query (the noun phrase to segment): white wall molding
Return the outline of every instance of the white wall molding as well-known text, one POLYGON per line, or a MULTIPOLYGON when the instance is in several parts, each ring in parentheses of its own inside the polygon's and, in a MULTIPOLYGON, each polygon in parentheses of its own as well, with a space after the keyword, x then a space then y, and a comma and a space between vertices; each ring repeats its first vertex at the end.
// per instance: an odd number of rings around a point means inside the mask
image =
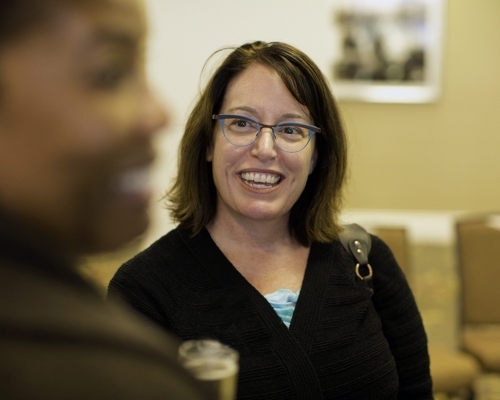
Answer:
POLYGON ((429 211, 407 210, 354 209, 347 209, 341 215, 341 221, 344 223, 357 223, 363 226, 367 229, 378 227, 391 226, 403 227, 407 229, 409 241, 413 243, 429 243, 443 245, 453 245, 455 242, 455 219, 465 213, 461 211, 429 211))

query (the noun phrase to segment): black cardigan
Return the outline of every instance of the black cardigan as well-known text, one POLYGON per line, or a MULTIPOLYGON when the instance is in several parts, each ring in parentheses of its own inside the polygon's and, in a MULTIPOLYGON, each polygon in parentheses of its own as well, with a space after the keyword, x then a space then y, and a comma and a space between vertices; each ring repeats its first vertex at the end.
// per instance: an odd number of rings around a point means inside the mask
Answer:
POLYGON ((240 352, 240 372, 238 386, 238 399, 390 399, 433 399, 426 334, 411 291, 389 248, 379 239, 374 236, 369 260, 374 270, 375 293, 372 298, 366 284, 355 276, 353 260, 337 241, 328 244, 312 243, 303 284, 289 330, 268 302, 232 265, 215 244, 206 230, 191 238, 189 232, 178 227, 123 265, 109 284, 109 293, 123 298, 139 311, 184 340, 199 338, 215 338, 240 352))

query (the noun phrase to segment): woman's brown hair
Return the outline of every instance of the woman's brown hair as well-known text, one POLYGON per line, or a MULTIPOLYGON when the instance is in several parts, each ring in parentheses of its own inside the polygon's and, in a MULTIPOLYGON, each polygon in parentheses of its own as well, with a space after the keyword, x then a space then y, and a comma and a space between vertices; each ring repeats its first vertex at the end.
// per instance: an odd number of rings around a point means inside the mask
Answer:
POLYGON ((338 215, 342 202, 342 189, 346 174, 347 156, 346 138, 339 111, 326 79, 319 69, 309 57, 299 50, 285 43, 275 42, 269 43, 259 41, 243 45, 233 50, 223 61, 208 82, 189 117, 179 149, 178 174, 173 186, 166 196, 168 208, 171 212, 173 219, 191 230, 193 235, 198 233, 215 217, 217 194, 212 174, 211 163, 206 161, 206 152, 213 140, 215 122, 211 117, 219 112, 227 86, 234 77, 254 63, 258 63, 274 68, 288 89, 298 102, 306 106, 315 125, 321 128, 321 133, 316 135, 316 147, 318 154, 318 160, 315 168, 308 179, 305 189, 291 210, 289 221, 290 232, 302 245, 309 246, 313 241, 326 242, 336 239, 340 229, 338 223, 338 215))

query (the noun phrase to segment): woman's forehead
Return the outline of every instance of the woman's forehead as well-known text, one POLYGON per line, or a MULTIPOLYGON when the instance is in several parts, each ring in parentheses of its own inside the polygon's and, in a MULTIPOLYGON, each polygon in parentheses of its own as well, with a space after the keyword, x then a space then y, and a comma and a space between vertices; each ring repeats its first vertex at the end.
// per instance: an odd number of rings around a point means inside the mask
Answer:
MULTIPOLYGON (((75 7, 72 11, 81 12, 91 24, 95 34, 111 39, 125 39, 139 41, 143 39, 146 29, 146 24, 145 11, 140 0, 99 0, 99 3, 94 0, 85 2, 79 7, 75 7)), ((64 19, 64 12, 62 16, 64 19)))
POLYGON ((286 85, 276 69, 266 64, 258 63, 254 63, 232 78, 227 85, 222 104, 225 113, 230 113, 237 114, 243 112, 247 113, 258 119, 262 110, 258 110, 263 107, 279 111, 281 119, 289 119, 302 118, 309 124, 310 114, 307 106, 299 102, 295 96, 286 85))

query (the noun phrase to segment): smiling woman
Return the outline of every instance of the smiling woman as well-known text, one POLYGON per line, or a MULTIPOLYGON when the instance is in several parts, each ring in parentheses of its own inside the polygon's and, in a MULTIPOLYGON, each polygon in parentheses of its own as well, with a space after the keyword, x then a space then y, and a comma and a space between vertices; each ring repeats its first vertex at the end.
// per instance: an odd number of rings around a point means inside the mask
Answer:
POLYGON ((153 159, 152 139, 166 121, 165 113, 146 85, 142 64, 146 25, 142 7, 137 0, 5 0, 0 3, 0 374, 0 399, 65 399, 88 398, 97 399, 202 398, 192 377, 175 363, 177 343, 119 306, 103 302, 99 294, 78 275, 71 264, 78 255, 114 249, 144 232, 148 224, 147 207, 149 202, 148 171, 153 159))
POLYGON ((28 220, 76 251, 93 251, 113 248, 141 233, 146 228, 149 193, 145 173, 154 157, 150 137, 165 121, 165 116, 145 87, 141 66, 144 23, 133 1, 105 2, 98 6, 96 2, 71 1, 67 2, 52 1, 47 11, 53 23, 35 34, 20 36, 5 45, 2 54, 2 106, 0 113, 2 176, 1 200, 10 210, 28 220), (85 14, 72 12, 68 9, 53 7, 58 3, 75 3, 86 9, 85 14))
POLYGON ((167 197, 172 215, 179 226, 121 267, 110 282, 109 293, 123 298, 146 316, 183 339, 213 338, 237 349, 240 354, 240 375, 238 383, 238 399, 390 399, 399 398, 432 399, 432 392, 425 332, 411 292, 402 272, 387 246, 374 236, 370 258, 378 273, 374 275, 375 293, 373 297, 363 281, 356 277, 353 262, 338 240, 342 227, 337 223, 346 171, 346 140, 339 112, 326 80, 312 60, 298 49, 283 43, 254 42, 235 48, 220 65, 204 89, 187 122, 180 149, 178 176, 167 197))

